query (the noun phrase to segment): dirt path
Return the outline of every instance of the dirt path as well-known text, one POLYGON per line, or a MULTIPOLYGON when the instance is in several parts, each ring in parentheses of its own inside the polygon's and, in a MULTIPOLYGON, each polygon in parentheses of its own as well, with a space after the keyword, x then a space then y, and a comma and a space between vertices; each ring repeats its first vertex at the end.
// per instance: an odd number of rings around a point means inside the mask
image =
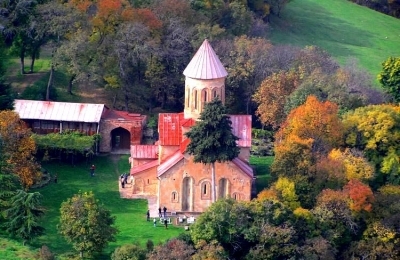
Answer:
POLYGON ((118 178, 116 181, 119 188, 120 196, 121 198, 130 199, 147 199, 148 203, 148 207, 150 211, 150 216, 151 218, 156 217, 158 217, 158 197, 156 196, 150 195, 132 194, 132 185, 128 183, 127 185, 126 183, 124 188, 122 188, 121 183, 119 177, 121 174, 119 171, 118 166, 118 162, 120 159, 120 155, 111 155, 111 161, 113 162, 115 171, 117 174, 118 178))

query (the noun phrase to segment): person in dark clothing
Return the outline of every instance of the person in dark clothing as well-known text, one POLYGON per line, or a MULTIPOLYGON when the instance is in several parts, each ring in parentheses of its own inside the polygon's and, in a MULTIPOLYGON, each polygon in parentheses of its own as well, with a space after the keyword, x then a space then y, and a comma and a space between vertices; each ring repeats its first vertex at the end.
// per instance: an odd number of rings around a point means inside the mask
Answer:
POLYGON ((167 219, 164 219, 164 224, 166 229, 168 229, 168 223, 167 219))
POLYGON ((95 171, 95 165, 92 165, 90 168, 90 173, 91 177, 94 177, 95 171))
POLYGON ((164 215, 164 219, 166 217, 166 213, 167 209, 164 205, 163 209, 164 215))
POLYGON ((162 216, 162 212, 161 214, 162 210, 161 212, 161 207, 158 208, 159 214, 160 219, 162 216))
POLYGON ((57 174, 55 174, 54 179, 54 183, 57 183, 58 181, 57 174))
POLYGON ((150 211, 148 210, 146 214, 147 216, 147 221, 150 221, 150 211))
POLYGON ((125 187, 125 183, 123 178, 121 178, 121 187, 124 188, 125 187))
POLYGON ((124 176, 123 180, 124 178, 124 184, 127 184, 128 177, 128 173, 125 173, 124 176))

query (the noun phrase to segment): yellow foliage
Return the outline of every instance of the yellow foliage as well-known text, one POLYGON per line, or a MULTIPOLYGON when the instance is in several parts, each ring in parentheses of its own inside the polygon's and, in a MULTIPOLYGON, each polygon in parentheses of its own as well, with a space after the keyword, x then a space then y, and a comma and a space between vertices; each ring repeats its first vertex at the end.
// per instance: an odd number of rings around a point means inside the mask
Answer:
POLYGON ((375 222, 364 232, 364 236, 371 237, 376 237, 381 241, 385 243, 389 242, 395 240, 393 239, 399 240, 397 239, 396 238, 396 231, 394 231, 386 227, 379 222, 375 222))
POLYGON ((308 209, 305 209, 301 207, 297 207, 299 208, 296 208, 293 212, 296 217, 301 218, 308 220, 308 221, 312 219, 313 215, 308 209))
POLYGON ((379 192, 385 195, 400 195, 400 185, 386 185, 379 188, 379 192))
POLYGON ((284 177, 281 177, 275 182, 274 187, 280 196, 283 203, 287 204, 290 208, 294 209, 300 206, 300 204, 298 201, 298 196, 296 195, 295 188, 295 183, 284 177))
POLYGON ((330 159, 339 161, 343 163, 345 170, 345 174, 348 181, 352 179, 357 179, 361 181, 365 181, 374 178, 374 167, 363 157, 358 157, 352 154, 350 150, 346 148, 343 152, 338 149, 334 149, 329 153, 328 158, 330 159))

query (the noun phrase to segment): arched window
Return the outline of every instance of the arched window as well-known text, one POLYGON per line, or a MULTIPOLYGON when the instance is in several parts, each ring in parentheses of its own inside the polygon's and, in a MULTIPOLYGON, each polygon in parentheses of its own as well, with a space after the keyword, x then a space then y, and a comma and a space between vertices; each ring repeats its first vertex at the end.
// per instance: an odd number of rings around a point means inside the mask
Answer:
POLYGON ((201 188, 201 199, 206 200, 212 199, 211 198, 211 185, 209 181, 204 181, 203 183, 202 181, 201 188))
POLYGON ((198 109, 198 103, 197 105, 198 101, 197 94, 197 90, 192 91, 195 93, 193 93, 194 95, 194 108, 197 109, 198 109))
POLYGON ((238 201, 242 200, 242 196, 243 198, 242 194, 238 193, 233 193, 233 199, 237 201, 238 201))
POLYGON ((171 198, 171 202, 177 203, 178 202, 179 202, 178 194, 175 190, 173 193, 172 191, 171 198))
POLYGON ((186 107, 189 108, 190 108, 190 96, 191 92, 190 91, 190 87, 187 87, 187 103, 186 107))
POLYGON ((214 88, 213 93, 213 99, 217 97, 218 95, 217 96, 217 92, 214 88))
POLYGON ((207 101, 207 90, 205 90, 207 89, 203 90, 203 98, 205 104, 207 101))

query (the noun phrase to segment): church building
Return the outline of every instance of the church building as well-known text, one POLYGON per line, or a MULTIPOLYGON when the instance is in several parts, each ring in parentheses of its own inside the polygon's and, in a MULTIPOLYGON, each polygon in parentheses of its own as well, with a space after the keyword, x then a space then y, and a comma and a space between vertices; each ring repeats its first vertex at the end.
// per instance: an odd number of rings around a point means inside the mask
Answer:
MULTIPOLYGON (((224 103, 225 99, 225 80, 228 74, 209 42, 205 40, 184 71, 185 79, 185 98, 184 111, 180 113, 160 113, 158 121, 159 140, 153 145, 131 145, 131 155, 129 159, 131 166, 130 174, 133 178, 132 193, 139 195, 153 195, 157 197, 159 207, 166 207, 168 211, 182 213, 186 212, 199 213, 203 212, 212 204, 211 187, 211 165, 193 162, 193 157, 184 152, 190 140, 183 135, 196 123, 206 103, 217 97, 224 103)), ((229 115, 232 122, 233 133, 240 139, 236 142, 240 148, 240 156, 229 162, 215 164, 215 171, 216 199, 230 197, 236 200, 250 201, 251 197, 251 189, 253 181, 253 170, 248 163, 250 155, 251 139, 251 115, 229 115)))

